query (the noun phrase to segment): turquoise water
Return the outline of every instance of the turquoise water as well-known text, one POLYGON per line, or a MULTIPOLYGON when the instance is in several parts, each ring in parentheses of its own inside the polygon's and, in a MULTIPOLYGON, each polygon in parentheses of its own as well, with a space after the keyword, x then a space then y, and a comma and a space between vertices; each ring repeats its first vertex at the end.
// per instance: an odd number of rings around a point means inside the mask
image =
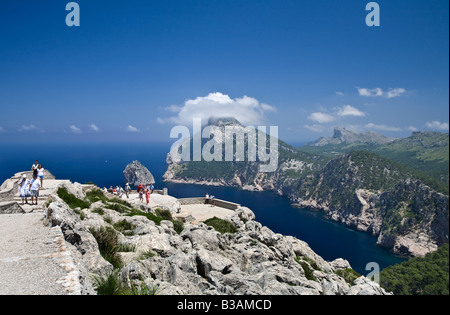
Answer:
POLYGON ((167 167, 165 160, 171 145, 137 143, 125 144, 52 144, 30 144, 26 145, 12 144, 2 144, 0 150, 0 178, 1 182, 20 171, 29 170, 36 159, 54 174, 57 178, 68 179, 82 183, 93 182, 99 186, 123 185, 123 177, 122 172, 128 163, 138 160, 150 170, 157 181, 156 188, 168 187, 170 195, 180 198, 185 197, 196 197, 203 196, 207 193, 213 194, 218 198, 235 202, 252 209, 256 216, 256 220, 278 233, 294 236, 308 243, 313 250, 328 261, 338 258, 347 259, 355 270, 362 274, 366 275, 370 272, 365 270, 367 264, 371 262, 377 262, 381 269, 404 260, 376 246, 376 238, 362 232, 355 231, 335 222, 328 221, 324 218, 322 213, 291 207, 289 199, 270 192, 256 192, 244 191, 236 188, 164 183, 160 180, 167 167))

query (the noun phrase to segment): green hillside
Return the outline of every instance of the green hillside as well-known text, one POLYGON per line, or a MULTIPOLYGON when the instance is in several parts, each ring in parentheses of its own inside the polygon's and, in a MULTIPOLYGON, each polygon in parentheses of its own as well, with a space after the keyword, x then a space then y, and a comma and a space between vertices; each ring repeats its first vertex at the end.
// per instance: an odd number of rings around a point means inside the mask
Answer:
POLYGON ((330 144, 322 146, 312 146, 308 145, 298 148, 299 151, 314 154, 321 154, 326 158, 331 159, 342 154, 355 150, 371 152, 401 164, 417 171, 414 175, 438 191, 448 195, 449 191, 449 134, 436 132, 415 132, 410 137, 396 140, 390 143, 385 144, 367 143, 348 143, 330 144))
POLYGON ((419 257, 413 258, 398 265, 391 266, 381 271, 380 276, 380 284, 384 289, 397 295, 449 295, 449 244, 444 244, 436 252, 428 254, 424 258, 419 257))

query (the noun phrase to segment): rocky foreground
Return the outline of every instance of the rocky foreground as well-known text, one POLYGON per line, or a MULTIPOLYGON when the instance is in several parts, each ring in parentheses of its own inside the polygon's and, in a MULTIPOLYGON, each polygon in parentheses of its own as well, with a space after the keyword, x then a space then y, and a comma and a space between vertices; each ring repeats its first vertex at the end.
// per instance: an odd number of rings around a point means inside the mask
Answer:
MULTIPOLYGON (((122 285, 134 288, 151 288, 151 292, 161 295, 355 295, 383 295, 387 294, 378 284, 365 278, 355 276, 348 262, 342 259, 327 262, 311 250, 308 244, 296 238, 275 233, 255 220, 253 212, 249 208, 239 207, 229 220, 235 228, 235 233, 221 233, 204 223, 181 223, 170 219, 150 220, 165 211, 174 214, 178 211, 177 207, 153 206, 149 207, 136 203, 128 204, 101 196, 87 207, 73 209, 55 193, 47 204, 45 222, 54 227, 60 227, 78 272, 80 294, 95 294, 100 279, 116 273, 122 285), (112 231, 116 238, 115 263, 105 260, 105 246, 98 231, 112 231)), ((65 186, 68 193, 80 200, 85 200, 86 192, 80 184, 65 186)))

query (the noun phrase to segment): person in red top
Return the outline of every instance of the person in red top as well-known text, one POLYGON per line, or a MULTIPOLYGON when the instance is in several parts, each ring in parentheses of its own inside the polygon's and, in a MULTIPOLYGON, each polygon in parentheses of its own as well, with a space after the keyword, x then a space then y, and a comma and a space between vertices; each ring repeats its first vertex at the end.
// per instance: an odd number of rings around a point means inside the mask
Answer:
POLYGON ((139 184, 138 188, 137 192, 138 190, 138 194, 143 188, 142 184, 139 184))

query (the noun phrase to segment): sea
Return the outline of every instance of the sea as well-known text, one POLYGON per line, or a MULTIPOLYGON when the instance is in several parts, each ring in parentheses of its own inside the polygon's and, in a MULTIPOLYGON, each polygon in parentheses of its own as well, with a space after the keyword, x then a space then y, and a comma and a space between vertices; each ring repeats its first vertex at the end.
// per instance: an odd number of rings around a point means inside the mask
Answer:
POLYGON ((380 270, 406 260, 383 249, 376 245, 376 238, 366 233, 354 230, 336 222, 327 220, 321 212, 292 207, 288 198, 272 192, 253 192, 231 187, 216 187, 199 185, 166 183, 161 180, 167 168, 166 157, 170 149, 170 144, 154 143, 30 143, 26 144, 12 143, 2 143, 0 147, 0 184, 18 172, 30 170, 35 159, 59 179, 68 179, 73 182, 86 183, 94 183, 101 188, 119 185, 124 185, 123 172, 127 164, 137 160, 147 167, 156 179, 156 189, 168 188, 169 194, 177 198, 200 197, 207 193, 212 194, 217 198, 237 203, 249 208, 256 214, 256 220, 277 233, 293 236, 308 243, 316 253, 329 262, 339 257, 348 260, 354 270, 363 275, 367 275, 375 270, 371 267, 375 262, 380 270))

